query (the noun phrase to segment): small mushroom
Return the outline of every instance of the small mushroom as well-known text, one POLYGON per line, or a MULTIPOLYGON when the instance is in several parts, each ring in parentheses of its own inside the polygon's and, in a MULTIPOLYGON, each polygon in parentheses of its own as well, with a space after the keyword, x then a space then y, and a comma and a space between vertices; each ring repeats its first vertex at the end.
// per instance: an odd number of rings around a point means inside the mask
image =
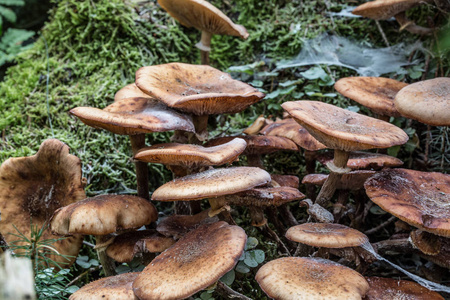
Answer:
MULTIPOLYGON (((380 170, 383 168, 390 167, 388 168, 397 167, 403 165, 403 161, 395 157, 388 155, 384 154, 367 152, 359 151, 354 151, 349 153, 349 158, 346 166, 352 170, 380 170)), ((321 164, 326 165, 333 160, 333 152, 325 152, 320 154, 315 157, 321 164)))

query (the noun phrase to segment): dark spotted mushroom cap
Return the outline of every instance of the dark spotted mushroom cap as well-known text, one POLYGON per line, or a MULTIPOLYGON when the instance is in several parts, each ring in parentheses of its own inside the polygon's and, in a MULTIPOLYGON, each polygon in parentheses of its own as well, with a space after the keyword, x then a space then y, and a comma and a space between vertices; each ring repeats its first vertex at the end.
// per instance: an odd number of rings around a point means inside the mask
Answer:
POLYGON ((237 226, 229 225, 225 222, 221 221, 211 224, 203 225, 185 235, 178 242, 155 258, 142 272, 133 283, 133 290, 140 299, 184 299, 216 282, 221 277, 235 266, 244 249, 247 237, 243 229, 237 226))
POLYGON ((359 103, 380 115, 399 117, 401 116, 394 105, 394 99, 397 93, 408 84, 393 79, 380 77, 346 77, 348 78, 343 78, 337 81, 334 86, 337 91, 344 96, 353 100, 359 103))
POLYGON ((84 286, 77 291, 69 297, 69 300, 139 300, 134 294, 132 288, 132 283, 136 278, 139 274, 139 272, 134 272, 132 273, 126 273, 115 276, 106 277, 92 282, 84 286))
POLYGON ((386 20, 396 15, 420 4, 424 2, 429 2, 426 0, 378 0, 374 1, 370 1, 359 6, 352 11, 353 14, 358 15, 372 19, 377 20, 386 20))
POLYGON ((397 145, 402 145, 408 141, 408 135, 401 129, 389 123, 353 112, 325 103, 317 101, 310 101, 305 100, 301 101, 284 102, 282 106, 292 117, 304 127, 318 140, 329 148, 347 151, 352 151, 376 148, 386 148, 397 145))
POLYGON ((133 83, 124 87, 117 92, 116 93, 114 97, 114 101, 119 101, 124 99, 133 98, 152 98, 146 94, 137 87, 135 83, 133 83))
MULTIPOLYGON (((347 163, 347 167, 353 170, 370 169, 379 170, 386 167, 398 167, 404 164, 400 159, 389 155, 377 153, 358 151, 354 151, 349 153, 349 158, 347 163)), ((329 151, 317 155, 316 160, 325 165, 329 162, 333 161, 335 155, 329 151)))
POLYGON ((262 99, 265 95, 249 85, 240 81, 232 79, 230 75, 220 71, 212 67, 204 65, 194 65, 179 63, 170 63, 168 64, 149 66, 140 68, 136 73, 136 85, 147 94, 163 102, 168 106, 179 110, 197 115, 207 115, 214 114, 235 113, 239 112, 262 99))
POLYGON ((328 260, 319 258, 285 257, 270 261, 261 267, 256 274, 256 280, 264 292, 272 298, 278 300, 308 300, 312 299, 316 300, 335 299, 360 300, 366 293, 370 286, 361 274, 349 268, 328 260))
POLYGON ((401 169, 386 169, 376 174, 367 180, 365 184, 366 192, 370 199, 384 210, 390 213, 409 224, 425 231, 441 236, 450 237, 450 175, 434 172, 422 172, 413 170, 401 169))
POLYGON ((122 135, 133 135, 141 133, 162 132, 166 131, 181 130, 190 132, 194 132, 194 125, 190 116, 185 115, 170 108, 154 99, 148 98, 127 98, 113 103, 104 109, 99 109, 91 107, 78 107, 71 110, 70 113, 76 116, 84 123, 92 127, 105 129, 111 132, 122 135))
MULTIPOLYGON (((275 136, 247 135, 249 136, 242 135, 238 137, 243 139, 247 142, 247 146, 243 153, 245 155, 253 155, 255 154, 262 155, 284 150, 291 151, 298 151, 298 147, 294 142, 287 138, 275 136)), ((215 146, 225 144, 236 137, 221 137, 208 141, 207 146, 215 146)))
POLYGON ((293 241, 308 245, 317 247, 334 248, 359 247, 369 242, 368 237, 359 231, 343 225, 334 223, 306 223, 294 226, 288 229, 286 233, 286 238, 293 241))
MULTIPOLYGON (((9 158, 0 165, 0 209, 1 213, 0 230, 8 243, 16 243, 16 245, 22 245, 17 236, 17 229, 27 238, 31 238, 30 220, 39 230, 49 220, 54 211, 59 208, 81 200, 85 198, 84 181, 82 177, 81 162, 79 158, 69 153, 69 147, 64 143, 55 139, 48 139, 43 142, 36 154, 28 157, 9 158)), ((82 244, 82 237, 78 235, 62 240, 46 229, 42 236, 42 240, 60 239, 50 246, 54 248, 62 255, 50 255, 50 258, 66 267, 74 261, 82 244), (62 254, 71 257, 70 259, 63 258, 62 254)), ((20 248, 15 252, 20 253, 20 248)))
POLYGON ((366 300, 436 300, 444 300, 444 298, 436 292, 430 290, 424 287, 417 283, 411 281, 403 280, 399 280, 390 278, 372 277, 366 277, 367 282, 368 281, 370 288, 366 295, 363 299, 366 300))
POLYGON ((153 204, 142 198, 136 196, 126 195, 99 195, 64 207, 55 211, 50 223, 50 227, 52 231, 60 235, 80 234, 93 235, 104 235, 124 229, 138 228, 156 221, 157 217, 157 211, 153 204))
POLYGON ((187 27, 194 27, 201 31, 205 31, 214 34, 237 36, 246 39, 249 35, 244 26, 235 24, 224 14, 217 8, 208 2, 204 0, 158 0, 158 2, 169 14, 183 25, 187 27))
POLYGON ((235 167, 231 168, 215 169, 175 179, 161 186, 152 193, 152 200, 167 201, 175 201, 182 200, 187 201, 232 194, 247 190, 260 185, 266 184, 271 181, 270 174, 260 168, 252 167, 235 167))
POLYGON ((395 106, 401 115, 418 121, 426 124, 438 126, 450 126, 450 78, 435 78, 433 79, 427 80, 414 83, 402 89, 395 97, 395 106))
POLYGON ((277 136, 287 138, 291 140, 295 143, 300 147, 310 151, 315 151, 327 148, 321 143, 316 139, 304 128, 293 119, 291 118, 286 119, 282 119, 268 125, 261 130, 260 133, 267 136, 277 136))
POLYGON ((235 138, 224 144, 211 147, 203 147, 198 145, 179 144, 175 143, 159 144, 144 148, 140 150, 135 154, 134 158, 138 160, 153 163, 161 163, 165 165, 197 166, 215 166, 233 162, 245 149, 247 145, 244 139, 235 138))
POLYGON ((174 244, 175 240, 169 237, 164 236, 153 230, 139 230, 141 231, 128 232, 118 235, 110 245, 106 249, 106 254, 118 262, 130 262, 138 254, 162 252, 174 244))

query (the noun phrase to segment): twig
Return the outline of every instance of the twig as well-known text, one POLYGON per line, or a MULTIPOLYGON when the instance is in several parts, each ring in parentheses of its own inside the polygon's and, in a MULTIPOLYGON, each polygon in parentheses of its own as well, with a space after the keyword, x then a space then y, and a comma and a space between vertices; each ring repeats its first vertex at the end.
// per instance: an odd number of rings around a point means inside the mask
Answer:
POLYGON ((390 224, 394 221, 396 220, 396 218, 395 216, 391 216, 389 219, 375 227, 366 231, 365 232, 366 235, 369 235, 374 233, 382 229, 390 224))
POLYGON ((10 249, 10 248, 7 242, 2 234, 0 232, 0 246, 4 251, 10 249))
POLYGON ((216 286, 215 291, 220 295, 226 299, 237 299, 248 300, 252 300, 252 299, 245 296, 236 291, 235 291, 222 282, 220 281, 218 281, 216 286))
POLYGON ((390 45, 386 36, 378 20, 375 20, 376 25, 387 47, 390 47, 390 45))
POLYGON ((72 285, 82 278, 84 276, 95 271, 100 270, 101 266, 100 264, 99 266, 93 267, 95 268, 90 268, 79 275, 67 284, 65 287, 66 288, 72 285))

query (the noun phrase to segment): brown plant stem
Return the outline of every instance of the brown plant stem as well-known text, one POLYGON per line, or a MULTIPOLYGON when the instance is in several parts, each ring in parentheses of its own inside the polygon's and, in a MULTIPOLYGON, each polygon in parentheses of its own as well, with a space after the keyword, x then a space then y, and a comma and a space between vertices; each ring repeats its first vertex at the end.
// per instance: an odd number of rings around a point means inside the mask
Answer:
MULTIPOLYGON (((137 188, 137 195, 149 201, 150 201, 148 180, 148 167, 147 162, 135 161, 136 172, 137 188)), ((130 136, 131 143, 133 155, 134 155, 141 149, 145 147, 145 134, 138 134, 130 136)))

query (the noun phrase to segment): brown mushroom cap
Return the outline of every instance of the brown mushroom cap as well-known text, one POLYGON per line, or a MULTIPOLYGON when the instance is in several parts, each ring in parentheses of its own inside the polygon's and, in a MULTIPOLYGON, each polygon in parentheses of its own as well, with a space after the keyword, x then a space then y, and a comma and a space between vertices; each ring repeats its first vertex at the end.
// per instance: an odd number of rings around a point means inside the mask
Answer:
MULTIPOLYGON (((347 163, 347 167, 353 170, 368 169, 379 170, 386 167, 397 167, 403 165, 403 162, 399 159, 395 157, 384 154, 367 152, 359 151, 354 151, 349 153, 349 158, 347 163)), ((333 161, 334 155, 332 152, 328 151, 317 155, 316 159, 322 164, 325 165, 330 162, 333 161)))
POLYGON ((418 229, 418 230, 411 231, 410 236, 410 241, 413 247, 428 255, 436 255, 440 252, 442 245, 440 237, 431 233, 418 229))
MULTIPOLYGON (((289 139, 281 137, 273 136, 266 136, 250 135, 248 136, 238 136, 247 142, 247 146, 243 153, 245 155, 253 155, 255 154, 262 155, 284 150, 294 151, 298 151, 297 145, 289 139)), ((222 145, 226 143, 235 138, 236 137, 221 137, 214 139, 210 140, 206 145, 210 147, 218 145, 222 145)))
POLYGON ((203 65, 194 65, 179 63, 171 63, 167 64, 144 67, 140 68, 136 73, 136 85, 146 93, 172 107, 196 115, 222 114, 225 113, 236 113, 241 111, 262 99, 265 95, 249 85, 240 81, 232 79, 230 75, 209 66, 203 65))
POLYGON ((352 151, 376 148, 387 148, 392 146, 404 144, 408 141, 408 135, 401 129, 389 123, 353 112, 326 103, 315 101, 294 101, 282 103, 282 107, 298 122, 304 127, 318 140, 329 148, 347 151, 352 151))
POLYGON ((344 96, 353 100, 367 107, 374 112, 380 115, 399 117, 401 116, 394 105, 394 99, 397 93, 408 84, 393 79, 380 77, 346 77, 348 78, 343 78, 337 81, 334 86, 337 91, 344 96))
POLYGON ((246 39, 249 35, 244 26, 235 24, 224 14, 217 8, 208 2, 203 0, 158 0, 158 2, 164 10, 166 10, 170 15, 181 23, 184 27, 194 27, 201 31, 205 31, 214 34, 237 36, 246 39))
POLYGON ((255 188, 234 194, 225 196, 225 202, 232 205, 237 205, 258 207, 279 206, 291 202, 303 199, 307 197, 297 189, 292 187, 280 186, 281 187, 259 188, 255 188))
POLYGON ((440 242, 441 246, 439 253, 436 255, 429 255, 425 254, 422 252, 419 253, 420 256, 444 268, 450 269, 450 239, 446 238, 441 238, 440 242))
POLYGON ((52 231, 60 235, 80 234, 93 235, 104 235, 118 231, 123 229, 138 228, 144 225, 149 224, 157 219, 157 211, 153 204, 142 198, 136 196, 124 195, 99 195, 61 208, 56 211, 52 217, 50 224, 52 231))
POLYGON ((355 271, 349 268, 328 260, 317 258, 289 257, 285 257, 270 261, 261 267, 258 271, 255 278, 264 292, 272 298, 278 300, 306 300, 313 299, 317 300, 326 299, 356 299, 360 300, 369 289, 369 285, 362 275, 355 271))
POLYGON ((305 223, 303 224, 297 225, 288 229, 286 233, 286 238, 293 241, 317 247, 334 248, 359 247, 369 242, 369 240, 367 236, 359 231, 343 225, 334 223, 305 223))
MULTIPOLYGON (((61 141, 54 139, 44 141, 35 155, 28 157, 8 158, 0 167, 0 209, 1 213, 0 230, 8 243, 14 243, 19 246, 24 244, 18 241, 20 238, 12 234, 18 234, 17 229, 30 240, 31 230, 30 223, 39 230, 48 222, 54 211, 63 206, 76 202, 85 198, 84 185, 80 159, 73 155, 69 154, 69 147, 61 141)), ((54 242, 51 246, 57 250, 61 255, 50 255, 49 257, 60 264, 73 263, 82 245, 82 237, 78 235, 54 242), (60 256, 62 255, 73 256, 68 260, 60 256)), ((47 228, 42 235, 41 240, 59 239, 61 238, 52 234, 47 228)), ((20 253, 20 248, 15 252, 20 253)), ((65 267, 68 265, 60 265, 65 267)))
POLYGON ((421 122, 427 124, 437 126, 450 126, 450 78, 435 78, 433 79, 427 80, 414 83, 402 89, 395 97, 395 106, 401 115, 421 122))
POLYGON ((152 253, 162 252, 174 244, 175 240, 169 237, 162 236, 154 230, 143 230, 124 233, 116 237, 113 242, 106 249, 106 254, 118 262, 130 262, 137 254, 152 253))
POLYGON ((120 275, 103 278, 92 282, 84 286, 77 291, 68 298, 71 300, 139 300, 134 294, 132 288, 132 283, 140 273, 138 271, 133 273, 125 273, 120 275))
POLYGON ((366 277, 366 279, 369 284, 370 288, 363 300, 399 300, 403 299, 426 300, 444 300, 444 298, 437 293, 426 288, 417 283, 411 281, 377 277, 366 277))
POLYGON ((111 132, 122 135, 133 135, 141 133, 162 132, 166 131, 179 130, 194 132, 194 125, 190 116, 185 115, 170 108, 154 99, 148 98, 129 98, 115 102, 104 109, 99 109, 91 107, 78 107, 70 110, 70 113, 76 116, 84 123, 92 127, 105 129, 111 132))
POLYGON ((222 276, 234 267, 243 252, 246 242, 246 235, 243 229, 237 226, 230 226, 225 222, 221 221, 211 224, 203 225, 185 235, 178 242, 155 258, 142 272, 133 283, 133 290, 140 299, 184 299, 216 282, 222 276))
POLYGON ((190 167, 193 166, 215 166, 233 162, 245 149, 247 145, 244 139, 234 138, 227 143, 212 147, 204 147, 197 145, 179 144, 175 143, 159 144, 144 148, 138 151, 134 157, 135 159, 151 163, 161 163, 165 165, 177 165, 190 167))
POLYGON ((266 184, 271 181, 270 174, 260 168, 252 167, 235 167, 223 169, 215 169, 175 179, 161 186, 153 192, 152 200, 166 201, 170 201, 185 200, 183 201, 195 200, 237 193, 241 191, 247 190, 260 185, 266 184))
POLYGON ((386 169, 376 174, 367 180, 365 184, 366 192, 370 199, 383 209, 409 224, 425 231, 450 238, 450 175, 434 172, 425 172, 403 169, 386 169))
POLYGON ((352 11, 352 14, 359 15, 368 18, 376 20, 386 20, 396 15, 420 4, 427 1, 421 0, 377 0, 365 3, 359 6, 352 11))
POLYGON ((294 188, 298 189, 299 187, 299 179, 297 176, 289 175, 271 174, 271 179, 272 179, 271 183, 275 188, 275 184, 277 184, 280 186, 285 186, 294 188))
POLYGON ((284 137, 290 139, 300 147, 310 151, 315 151, 327 148, 321 143, 317 140, 304 128, 293 119, 291 118, 286 119, 280 120, 268 125, 261 130, 260 133, 267 136, 275 136, 284 137))
MULTIPOLYGON (((336 189, 347 190, 358 190, 364 188, 364 184, 367 179, 372 176, 376 173, 376 171, 364 170, 359 170, 355 171, 352 171, 348 173, 343 174, 339 182, 336 187, 336 189)), ((324 184, 327 179, 329 175, 325 174, 308 174, 302 178, 302 184, 312 184, 320 186, 324 184)))
POLYGON ((160 221, 157 226, 156 230, 165 236, 172 237, 177 239, 201 225, 206 224, 214 223, 220 220, 217 216, 213 217, 209 217, 209 213, 210 209, 208 209, 194 215, 172 215, 165 218, 160 221))
POLYGON ((137 87, 135 83, 133 83, 124 87, 117 92, 116 93, 114 97, 114 101, 116 102, 124 99, 133 98, 152 98, 146 94, 137 87))

